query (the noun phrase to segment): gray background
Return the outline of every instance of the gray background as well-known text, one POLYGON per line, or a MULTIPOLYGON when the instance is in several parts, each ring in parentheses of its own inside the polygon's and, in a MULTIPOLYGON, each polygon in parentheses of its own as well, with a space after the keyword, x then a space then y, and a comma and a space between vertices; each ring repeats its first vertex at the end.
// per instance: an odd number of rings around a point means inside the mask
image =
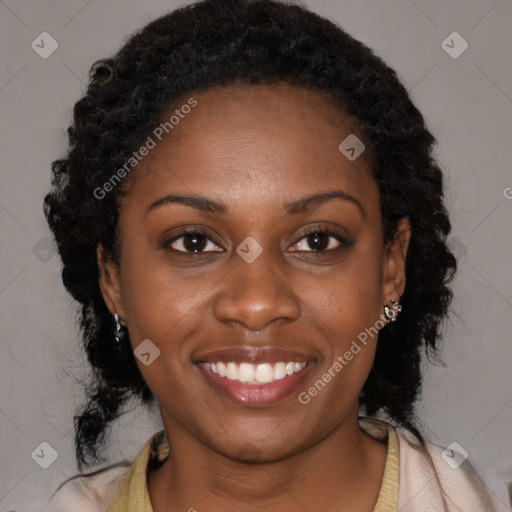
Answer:
MULTIPOLYGON (((460 270, 455 284, 452 320, 445 325, 445 368, 427 365, 424 398, 417 406, 430 439, 444 445, 457 441, 477 464, 490 468, 512 481, 512 391, 510 369, 512 358, 512 278, 511 259, 512 177, 510 156, 512 116, 512 0, 356 0, 312 0, 304 3, 315 11, 340 23, 349 33, 368 44, 397 71, 439 142, 436 154, 446 174, 446 194, 454 229, 450 243, 458 255, 460 270), (469 48, 455 60, 440 45, 455 30, 469 43, 469 48)), ((60 280, 59 260, 48 241, 49 235, 42 212, 42 200, 50 181, 50 161, 64 155, 73 104, 82 96, 89 66, 97 59, 113 54, 131 32, 180 4, 174 1, 6 0, 0 1, 0 61, 1 169, 0 202, 1 255, 0 278, 1 351, 0 358, 0 510, 36 511, 45 503, 49 494, 65 477, 74 474, 72 415, 81 397, 78 379, 84 373, 75 324, 76 306, 66 294, 60 280), (41 442, 48 442, 59 454, 49 469, 42 469, 30 456, 41 442), (45 30, 58 42, 58 48, 47 60, 40 57, 30 45, 45 30)), ((161 426, 155 411, 134 410, 121 420, 112 432, 111 461, 134 457, 145 440, 161 426)))

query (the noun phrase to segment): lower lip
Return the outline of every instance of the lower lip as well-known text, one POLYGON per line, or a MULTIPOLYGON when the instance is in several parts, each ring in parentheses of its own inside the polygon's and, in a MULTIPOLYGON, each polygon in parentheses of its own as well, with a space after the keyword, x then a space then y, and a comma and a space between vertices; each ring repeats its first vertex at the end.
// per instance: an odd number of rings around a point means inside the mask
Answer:
POLYGON ((258 384, 248 384, 222 377, 205 368, 201 365, 197 365, 205 379, 209 384, 222 394, 234 402, 242 405, 256 407, 263 407, 277 403, 297 390, 313 366, 313 363, 308 363, 305 368, 296 373, 287 376, 282 379, 270 383, 258 384))

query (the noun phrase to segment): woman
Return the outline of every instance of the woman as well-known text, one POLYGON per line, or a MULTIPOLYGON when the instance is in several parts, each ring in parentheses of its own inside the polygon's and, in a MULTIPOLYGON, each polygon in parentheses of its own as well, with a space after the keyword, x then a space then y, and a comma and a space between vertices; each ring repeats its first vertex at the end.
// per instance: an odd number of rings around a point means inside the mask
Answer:
POLYGON ((456 263, 445 242, 451 228, 443 197, 443 175, 431 155, 434 139, 395 73, 367 48, 330 22, 299 7, 272 1, 203 1, 160 17, 133 36, 115 57, 94 64, 87 93, 76 105, 67 156, 53 163, 53 188, 45 199, 45 212, 63 260, 63 283, 81 306, 84 345, 95 376, 87 386, 87 402, 75 417, 76 457, 81 471, 100 461, 109 427, 131 398, 158 403, 165 429, 150 438, 134 462, 71 479, 55 492, 47 510, 169 511, 188 510, 371 511, 510 510, 504 486, 495 486, 475 472, 462 454, 425 442, 414 425, 414 403, 421 387, 420 353, 436 354, 441 320, 447 315, 456 263))

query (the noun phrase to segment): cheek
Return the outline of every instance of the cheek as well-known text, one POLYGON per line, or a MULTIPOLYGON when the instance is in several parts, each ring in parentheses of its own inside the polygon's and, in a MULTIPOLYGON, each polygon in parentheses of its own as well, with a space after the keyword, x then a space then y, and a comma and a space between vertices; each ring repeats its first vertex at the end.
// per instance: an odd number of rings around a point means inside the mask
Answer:
POLYGON ((122 270, 123 288, 123 299, 127 318, 130 322, 130 331, 134 333, 134 340, 153 336, 156 342, 163 342, 172 336, 172 331, 180 328, 181 324, 189 324, 196 311, 201 308, 202 298, 206 295, 209 288, 208 279, 198 279, 188 270, 170 267, 161 251, 152 251, 140 249, 135 249, 127 253, 122 270))
POLYGON ((123 302, 129 330, 132 347, 137 355, 137 347, 146 339, 156 346, 155 353, 160 353, 148 367, 140 360, 136 360, 144 379, 157 398, 161 389, 168 389, 169 385, 175 388, 185 381, 190 367, 190 354, 193 347, 193 339, 204 330, 212 290, 220 277, 215 272, 205 273, 202 277, 193 271, 174 268, 166 262, 165 257, 160 251, 152 251, 136 246, 129 248, 127 244, 121 271, 123 302))
POLYGON ((384 324, 381 317, 381 266, 379 254, 375 247, 361 243, 360 246, 347 261, 322 282, 316 281, 309 288, 308 302, 310 306, 310 321, 316 323, 318 327, 329 338, 329 348, 325 353, 325 359, 320 370, 320 378, 328 382, 330 399, 335 407, 339 406, 340 396, 344 396, 350 400, 357 396, 365 381, 373 363, 379 330, 384 324))
POLYGON ((382 283, 381 262, 376 249, 365 244, 361 243, 357 250, 343 264, 339 266, 323 279, 311 281, 309 285, 308 301, 311 308, 317 318, 325 323, 335 335, 339 334, 341 339, 347 342, 349 338, 354 339, 367 328, 374 326, 381 316, 381 304, 382 283))

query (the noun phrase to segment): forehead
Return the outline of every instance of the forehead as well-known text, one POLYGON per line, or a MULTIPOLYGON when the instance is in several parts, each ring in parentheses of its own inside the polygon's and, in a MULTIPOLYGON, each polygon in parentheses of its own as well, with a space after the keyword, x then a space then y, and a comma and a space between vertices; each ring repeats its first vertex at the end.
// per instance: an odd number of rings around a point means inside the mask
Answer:
MULTIPOLYGON (((334 105, 322 93, 285 84, 263 85, 233 84, 192 94, 197 103, 192 109, 184 109, 177 124, 167 133, 138 165, 130 184, 128 196, 136 196, 139 203, 149 204, 166 193, 176 192, 206 194, 225 198, 228 203, 242 201, 248 206, 248 201, 260 206, 266 203, 270 205, 320 190, 342 188, 348 193, 361 196, 361 201, 374 202, 378 195, 364 153, 354 161, 348 160, 338 147, 347 137, 356 133, 355 122, 334 105)), ((189 100, 188 95, 161 116, 166 121, 189 100)))

